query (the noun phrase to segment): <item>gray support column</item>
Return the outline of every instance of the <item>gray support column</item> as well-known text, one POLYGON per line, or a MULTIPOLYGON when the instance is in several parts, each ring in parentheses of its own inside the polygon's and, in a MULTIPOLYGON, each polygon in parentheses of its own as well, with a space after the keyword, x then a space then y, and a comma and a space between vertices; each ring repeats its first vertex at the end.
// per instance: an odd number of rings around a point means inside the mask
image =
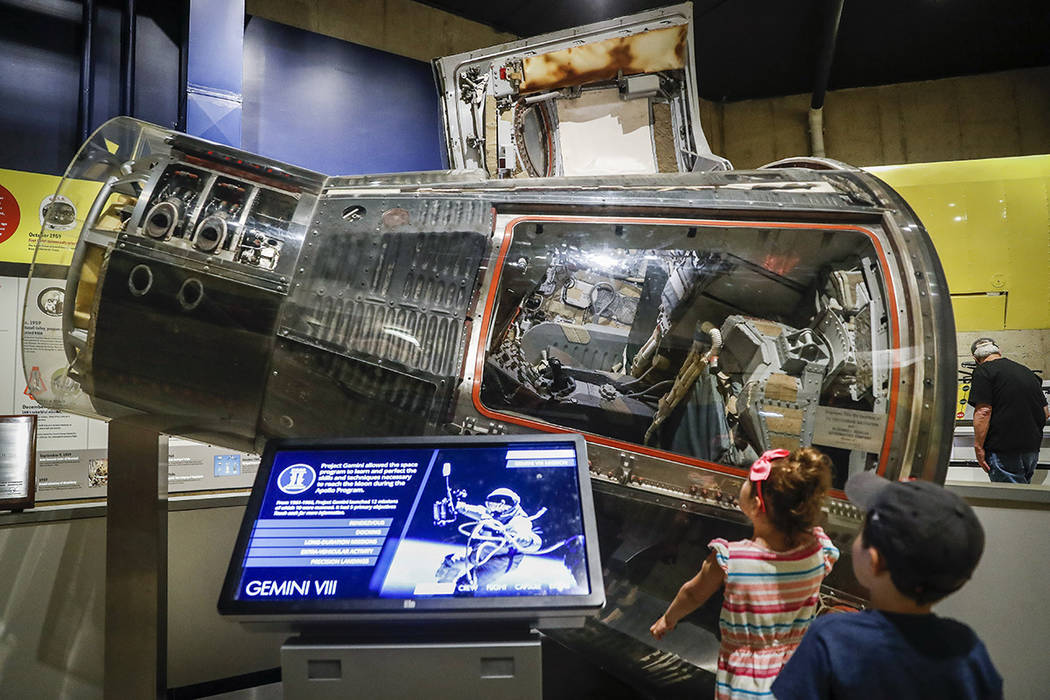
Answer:
POLYGON ((122 12, 121 37, 120 92, 120 115, 134 116, 135 75, 137 24, 136 0, 124 0, 122 12))
POLYGON ((186 132, 192 135, 235 147, 241 146, 241 127, 243 44, 245 13, 244 0, 189 0, 189 30, 187 47, 186 114, 186 132))
POLYGON ((78 110, 78 134, 81 142, 86 141, 92 132, 93 113, 92 108, 94 75, 93 52, 94 25, 96 17, 96 10, 94 0, 83 0, 82 7, 80 84, 78 110))
POLYGON ((167 634, 167 437, 128 422, 116 420, 109 424, 104 677, 104 697, 108 700, 125 700, 129 698, 162 698, 166 696, 167 634))

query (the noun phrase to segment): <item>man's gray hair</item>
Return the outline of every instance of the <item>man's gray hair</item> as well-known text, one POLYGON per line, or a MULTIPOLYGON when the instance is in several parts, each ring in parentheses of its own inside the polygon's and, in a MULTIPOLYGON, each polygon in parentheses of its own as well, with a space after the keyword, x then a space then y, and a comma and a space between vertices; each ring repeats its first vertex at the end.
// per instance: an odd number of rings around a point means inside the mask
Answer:
POLYGON ((994 354, 1001 354, 1001 351, 994 340, 990 338, 979 338, 971 344, 971 353, 975 359, 982 359, 990 356, 994 354))

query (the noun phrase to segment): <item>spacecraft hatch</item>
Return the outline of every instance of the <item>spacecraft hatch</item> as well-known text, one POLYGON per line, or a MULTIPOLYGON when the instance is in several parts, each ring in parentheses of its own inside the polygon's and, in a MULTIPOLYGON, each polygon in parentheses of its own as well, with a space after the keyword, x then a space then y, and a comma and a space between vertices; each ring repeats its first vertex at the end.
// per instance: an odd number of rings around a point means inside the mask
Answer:
MULTIPOLYGON (((944 276, 929 238, 903 200, 873 175, 828 161, 787 161, 760 170, 547 179, 491 179, 481 170, 357 177, 329 177, 122 117, 104 124, 81 148, 60 186, 97 184, 95 204, 75 222, 80 236, 65 265, 37 265, 33 276, 65 279, 61 333, 24 345, 25 374, 50 378, 34 387, 34 398, 50 408, 106 419, 136 416, 162 431, 256 452, 269 437, 545 432, 581 432, 588 440, 609 602, 601 622, 565 641, 609 654, 632 654, 635 667, 672 684, 705 668, 695 649, 717 649, 715 612, 699 610, 694 639, 683 633, 681 649, 656 651, 644 641, 648 625, 702 559, 704 539, 745 529, 735 498, 753 456, 768 448, 816 445, 833 457, 836 488, 860 469, 943 481, 951 443, 955 381, 954 327, 944 276), (648 664, 661 654, 677 654, 675 663, 648 664)), ((828 529, 843 545, 860 517, 838 489, 830 500, 828 529)), ((826 582, 845 597, 858 591, 846 566, 826 582)))
POLYGON ((445 131, 448 163, 455 169, 479 168, 495 179, 633 173, 684 172, 729 169, 729 162, 713 153, 701 128, 692 29, 692 3, 683 3, 433 60, 445 131))

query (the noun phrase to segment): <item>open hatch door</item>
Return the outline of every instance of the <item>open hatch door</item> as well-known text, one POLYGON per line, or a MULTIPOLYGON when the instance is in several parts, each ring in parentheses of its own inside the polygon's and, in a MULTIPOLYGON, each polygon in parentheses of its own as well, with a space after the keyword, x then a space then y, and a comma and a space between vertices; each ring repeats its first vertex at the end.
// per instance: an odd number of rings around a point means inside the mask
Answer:
POLYGON ((684 172, 731 169, 728 161, 712 153, 700 123, 692 29, 692 4, 686 3, 433 60, 435 75, 441 97, 449 168, 482 168, 493 178, 684 172))

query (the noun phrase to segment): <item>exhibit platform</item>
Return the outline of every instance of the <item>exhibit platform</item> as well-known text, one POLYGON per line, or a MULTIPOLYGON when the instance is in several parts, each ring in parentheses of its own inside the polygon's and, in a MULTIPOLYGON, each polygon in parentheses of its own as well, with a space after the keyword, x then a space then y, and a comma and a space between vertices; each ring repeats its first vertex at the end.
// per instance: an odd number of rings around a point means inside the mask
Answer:
MULTIPOLYGON (((578 700, 582 698, 599 697, 605 700, 641 700, 647 696, 633 689, 582 657, 577 653, 545 637, 542 641, 543 667, 543 700, 578 700)), ((170 700, 194 700, 206 698, 210 700, 283 700, 284 696, 281 682, 273 680, 280 670, 274 669, 268 672, 210 683, 168 690, 170 700), (257 685, 230 690, 228 688, 256 680, 257 685)), ((696 689, 696 697, 706 697, 713 692, 713 684, 710 690, 696 689)))

